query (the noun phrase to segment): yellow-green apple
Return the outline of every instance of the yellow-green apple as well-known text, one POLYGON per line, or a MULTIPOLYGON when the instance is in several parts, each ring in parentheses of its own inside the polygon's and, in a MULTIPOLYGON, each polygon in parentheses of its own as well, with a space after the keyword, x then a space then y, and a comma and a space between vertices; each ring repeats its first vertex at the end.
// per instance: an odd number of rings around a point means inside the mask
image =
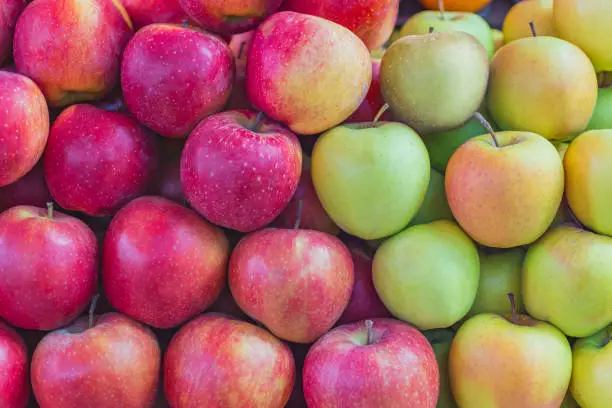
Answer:
POLYGON ((478 289, 479 273, 479 258, 476 246, 455 222, 443 220, 410 227, 382 243, 375 254, 373 266, 373 279, 376 290, 384 304, 394 316, 413 324, 423 330, 449 327, 461 319, 470 310, 478 289))
POLYGON ((612 238, 594 233, 569 224, 557 227, 548 232, 528 250, 522 273, 522 281, 523 299, 527 312, 536 319, 549 321, 563 331, 566 335, 574 337, 584 337, 592 335, 612 322, 612 271, 608 266, 612 260, 612 238))
POLYGON ((52 200, 45 180, 42 162, 39 161, 32 170, 15 182, 0 188, 0 213, 12 207, 19 205, 29 205, 39 207, 43 207, 52 200))
POLYGON ((565 194, 570 208, 581 223, 596 232, 601 234, 612 235, 612 215, 610 211, 612 204, 612 186, 609 181, 612 176, 612 162, 610 158, 612 151, 612 129, 587 131, 572 141, 568 148, 564 158, 564 165, 566 176, 566 185, 565 194))
POLYGON ((54 211, 51 203, 48 209, 29 206, 16 206, 0 214, 0 274, 3 278, 0 282, 0 317, 14 326, 27 329, 52 330, 65 325, 81 314, 89 302, 95 290, 97 281, 98 247, 94 233, 79 219, 54 211))
POLYGON ((564 183, 564 174, 562 162, 556 149, 548 140, 534 133, 526 132, 505 131, 479 136, 468 140, 455 151, 448 164, 445 177, 447 198, 454 216, 464 230, 475 240, 485 246, 500 248, 509 248, 532 243, 546 231, 555 217, 563 195, 564 183))
POLYGON ((294 358, 289 347, 264 329, 222 314, 208 313, 196 318, 181 328, 171 341, 165 354, 163 371, 165 396, 172 408, 239 408, 244 407, 283 408, 287 402, 293 389, 296 373, 294 358))
POLYGON ((478 14, 466 12, 444 12, 429 10, 424 10, 410 17, 403 25, 400 32, 400 36, 415 35, 422 35, 427 34, 431 29, 435 32, 464 32, 472 35, 480 42, 485 49, 489 58, 491 58, 494 52, 494 43, 491 28, 485 19, 478 14))
POLYGON ((400 0, 365 0, 348 2, 341 0, 285 0, 283 4, 282 9, 321 17, 339 24, 349 29, 361 39, 371 51, 384 45, 390 37, 396 23, 400 0))
POLYGON ((419 209, 427 191, 430 174, 430 166, 426 149, 422 141, 414 131, 402 123, 386 122, 348 124, 336 127, 319 137, 314 147, 311 162, 312 176, 317 195, 326 211, 339 227, 348 233, 367 240, 382 238, 401 231, 410 221, 419 209))
POLYGON ((438 367, 440 383, 439 394, 436 407, 439 408, 457 408, 451 389, 448 368, 448 363, 450 348, 454 336, 454 332, 448 329, 434 329, 423 333, 431 345, 436 356, 438 367))
POLYGON ((180 24, 189 18, 180 5, 178 0, 120 0, 130 18, 134 28, 136 30, 148 25, 158 23, 167 23, 180 24))
POLYGON ((128 44, 123 55, 121 70, 121 85, 127 107, 138 121, 162 136, 178 138, 186 137, 202 119, 221 110, 229 98, 234 80, 235 63, 231 51, 226 43, 216 36, 197 29, 169 24, 153 24, 139 30, 128 44))
POLYGON ((102 263, 102 278, 105 293, 109 301, 119 312, 156 328, 169 328, 178 326, 208 308, 219 295, 225 283, 227 263, 229 256, 228 241, 222 231, 201 218, 193 211, 162 197, 147 196, 136 199, 125 206, 114 217, 105 236, 102 263), (141 248, 135 254, 134 248, 141 248))
POLYGON ((0 5, 0 66, 2 66, 7 58, 11 56, 14 28, 21 13, 27 4, 27 0, 4 0, 0 5))
POLYGON ((516 407, 529 408, 560 407, 569 385, 572 368, 572 354, 568 340, 557 328, 547 323, 538 321, 528 316, 514 313, 512 317, 486 313, 474 316, 461 326, 452 342, 449 357, 449 370, 452 392, 459 407, 493 408, 516 407))
POLYGON ((496 51, 504 45, 505 41, 504 35, 502 30, 497 29, 492 29, 492 35, 494 43, 494 51, 496 51))
POLYGON ((566 139, 574 136, 585 129, 592 115, 597 97, 598 82, 593 66, 584 52, 569 42, 553 37, 538 36, 516 40, 505 45, 497 52, 491 62, 489 85, 487 96, 487 107, 493 119, 502 130, 525 131, 537 133, 549 139, 566 139), (524 61, 532 61, 528 65, 524 61))
POLYGON ((0 321, 0 356, 3 356, 0 360, 0 400, 0 406, 10 408, 26 408, 30 393, 28 373, 29 369, 28 352, 23 339, 19 336, 15 330, 0 321))
POLYGON ((188 138, 181 158, 181 178, 186 198, 196 211, 215 224, 242 232, 249 232, 262 228, 276 219, 294 195, 301 175, 302 159, 301 147, 296 136, 283 126, 249 110, 236 110, 216 114, 201 121, 188 138))
POLYGON ((69 326, 50 333, 44 337, 37 347, 32 358, 31 378, 35 396, 40 408, 81 408, 85 407, 108 408, 134 408, 151 407, 156 397, 161 363, 161 354, 160 347, 154 334, 149 328, 127 317, 117 313, 109 313, 98 316, 82 317, 69 326))
POLYGON ((612 129, 612 87, 608 87, 606 88, 599 88, 598 93, 597 100, 594 111, 588 124, 586 130, 612 129))
POLYGON ((16 24, 14 38, 14 59, 17 71, 33 79, 40 87, 45 95, 50 106, 59 107, 94 99, 99 99, 112 90, 118 81, 121 56, 125 46, 133 34, 131 22, 123 6, 116 0, 34 0, 25 9, 16 24))
POLYGON ((577 403, 581 406, 587 408, 604 408, 609 407, 612 402, 612 391, 609 385, 612 378, 612 345, 610 341, 612 337, 612 326, 608 326, 590 337, 580 339, 573 345, 573 364, 572 377, 570 386, 571 392, 577 403))
POLYGON ((435 408, 439 390, 439 377, 435 354, 427 339, 415 328, 405 323, 392 319, 383 318, 357 322, 341 326, 331 331, 317 341, 309 351, 304 364, 303 375, 303 385, 306 402, 309 408, 339 407, 386 408, 435 408))
POLYGON ((47 141, 49 132, 49 114, 47 105, 43 94, 33 81, 22 75, 4 71, 0 71, 0 103, 2 107, 0 111, 0 169, 0 187, 13 183, 22 177, 32 169, 41 157, 47 141))
POLYGON ((452 220, 454 219, 446 197, 444 176, 431 168, 429 184, 424 200, 419 210, 409 223, 411 225, 425 224, 433 221, 446 219, 447 220, 452 220))
POLYGON ((287 124, 292 131, 301 134, 317 134, 341 123, 357 109, 365 97, 370 86, 372 66, 369 51, 360 39, 347 28, 322 18, 284 10, 273 15, 258 27, 254 35, 249 52, 247 68, 247 94, 253 105, 274 119, 287 124))
POLYGON ((349 302, 354 284, 354 265, 349 251, 337 237, 317 231, 292 229, 264 229, 248 235, 239 242, 231 255, 229 269, 229 286, 236 303, 252 318, 262 323, 279 338, 298 343, 311 343, 329 330, 340 317, 349 302))
MULTIPOLYGON (((380 88, 380 72, 381 58, 372 58, 372 80, 367 95, 361 104, 351 116, 345 120, 345 123, 354 123, 369 122, 373 121, 377 114, 384 105, 385 103, 380 88)), ((385 121, 391 120, 391 115, 389 111, 385 111, 378 120, 385 121)))
POLYGON ((435 133, 456 128, 468 120, 480 106, 485 95, 489 70, 489 60, 485 49, 474 36, 457 30, 456 32, 434 32, 430 34, 405 36, 393 43, 383 56, 380 75, 381 89, 384 99, 389 105, 394 116, 421 134, 435 133))
POLYGON ((506 43, 522 38, 532 37, 534 34, 531 27, 532 23, 537 36, 545 36, 556 37, 557 35, 553 18, 553 0, 524 0, 516 3, 507 13, 503 23, 503 36, 506 43))
POLYGON ((52 197, 64 209, 81 212, 93 216, 111 215, 128 202, 146 192, 152 180, 158 161, 158 148, 156 139, 130 116, 121 113, 105 111, 87 104, 78 104, 65 109, 53 124, 43 159, 45 175, 52 197))

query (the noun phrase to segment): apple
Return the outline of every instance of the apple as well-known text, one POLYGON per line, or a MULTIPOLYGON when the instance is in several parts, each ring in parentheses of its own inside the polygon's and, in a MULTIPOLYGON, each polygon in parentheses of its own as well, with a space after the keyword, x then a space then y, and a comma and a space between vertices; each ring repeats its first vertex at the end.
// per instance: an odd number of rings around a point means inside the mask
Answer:
POLYGON ((169 24, 153 24, 140 29, 128 44, 125 50, 121 68, 121 84, 126 104, 129 110, 139 122, 165 137, 185 138, 202 119, 221 110, 229 98, 234 78, 235 66, 229 46, 218 37, 198 29, 169 24))
POLYGON ((537 36, 545 36, 556 37, 557 34, 553 17, 553 0, 528 0, 517 2, 507 13, 503 23, 503 29, 504 41, 507 43, 522 38, 532 37, 534 34, 531 27, 532 24, 537 36))
POLYGON ((31 170, 41 157, 49 134, 49 115, 47 105, 43 94, 33 81, 26 77, 15 73, 0 71, 0 102, 3 107, 0 111, 0 152, 0 187, 13 183, 22 177, 31 170))
POLYGON ((12 207, 19 205, 29 205, 39 207, 45 207, 46 203, 51 202, 51 197, 45 180, 42 162, 38 162, 33 169, 24 176, 15 182, 0 188, 0 213, 12 207))
POLYGON ((32 384, 35 396, 40 408, 81 408, 85 407, 108 408, 114 407, 131 408, 151 407, 156 397, 161 363, 161 352, 156 337, 150 329, 118 313, 110 313, 99 316, 82 317, 69 326, 50 333, 44 337, 35 350, 32 360, 32 384))
POLYGON ((0 67, 4 63, 11 54, 13 38, 14 28, 21 13, 27 4, 27 0, 4 0, 0 5, 0 67))
POLYGON ((214 224, 244 232, 257 230, 269 224, 279 215, 295 193, 301 175, 302 159, 301 147, 296 136, 281 125, 252 111, 240 110, 225 112, 211 116, 199 123, 187 140, 181 159, 181 178, 185 196, 193 208, 214 224))
POLYGON ((311 347, 305 360, 303 372, 303 384, 306 401, 309 408, 337 407, 392 408, 434 408, 438 399, 439 387, 439 377, 435 354, 427 339, 414 327, 394 319, 374 319, 344 325, 334 329, 322 337, 311 347))
POLYGON ((349 302, 354 282, 354 265, 349 251, 338 238, 318 231, 309 230, 265 229, 248 235, 239 242, 231 255, 229 267, 229 284, 231 292, 238 306, 252 318, 266 326, 273 334, 284 340, 299 343, 311 343, 332 328, 343 312, 349 302))
POLYGON ((448 362, 451 344, 454 337, 454 332, 448 329, 434 329, 423 333, 431 345, 435 354, 438 366, 440 382, 439 395, 436 407, 439 408, 458 408, 454 400, 451 389, 448 367, 448 362))
POLYGON ((120 0, 131 20, 136 31, 143 27, 151 24, 160 23, 169 23, 180 24, 189 19, 187 15, 180 5, 178 0, 120 0))
POLYGON ((30 393, 28 373, 29 369, 28 352, 23 339, 10 327, 0 321, 0 356, 3 356, 0 360, 0 400, 0 406, 10 408, 26 408, 30 393))
POLYGON ((273 119, 286 124, 294 132, 300 134, 317 134, 341 123, 357 109, 365 97, 370 86, 372 66, 369 51, 360 39, 345 27, 318 17, 287 11, 283 11, 273 15, 260 25, 254 35, 248 56, 247 73, 247 96, 254 106, 273 119))
POLYGON ((111 215, 128 202, 146 192, 152 180, 158 161, 158 149, 156 140, 130 116, 119 113, 105 111, 87 104, 72 105, 63 111, 53 124, 43 162, 47 182, 52 196, 61 207, 68 210, 79 211, 92 216, 100 216, 111 215))
POLYGON ((251 324, 221 314, 209 313, 198 317, 182 327, 172 340, 164 357, 164 391, 171 408, 232 408, 247 407, 270 408, 283 408, 289 399, 294 383, 296 372, 294 359, 289 347, 264 329, 251 324))
POLYGON ((412 219, 409 224, 409 226, 428 223, 439 220, 454 220, 452 213, 449 207, 447 198, 446 197, 444 176, 431 168, 428 188, 422 204, 419 210, 412 219))
MULTIPOLYGON (((380 88, 380 72, 381 58, 372 58, 372 80, 367 95, 361 104, 353 114, 343 122, 346 123, 351 123, 372 122, 381 108, 383 107, 385 103, 380 88)), ((387 121, 391 120, 391 111, 385 111, 379 119, 381 121, 387 121)))
POLYGON ((607 407, 612 399, 612 391, 609 387, 609 378, 612 365, 612 345, 610 342, 612 335, 612 326, 608 326, 590 337, 580 339, 573 345, 573 364, 572 377, 570 386, 571 392, 579 406, 586 407, 600 408, 607 407))
POLYGON ((0 274, 3 278, 0 282, 0 317, 16 327, 40 330, 52 330, 67 324, 77 317, 85 309, 96 289, 97 279, 98 247, 94 233, 79 219, 53 211, 53 207, 50 203, 48 209, 29 206, 20 206, 14 207, 0 214, 0 274))
POLYGON ((332 21, 349 29, 361 39, 371 51, 384 45, 391 35, 396 23, 400 0, 367 0, 347 2, 342 0, 285 0, 282 6, 283 10, 288 10, 320 17, 332 21))
POLYGON ((607 87, 598 89, 597 101, 591 118, 585 130, 595 130, 612 129, 612 87, 607 87))
POLYGON ((131 22, 125 10, 118 1, 98 0, 33 0, 25 9, 16 24, 14 38, 14 60, 18 72, 32 78, 40 87, 45 95, 50 106, 59 107, 90 100, 99 99, 109 92, 118 83, 120 61, 123 50, 133 33, 131 22))

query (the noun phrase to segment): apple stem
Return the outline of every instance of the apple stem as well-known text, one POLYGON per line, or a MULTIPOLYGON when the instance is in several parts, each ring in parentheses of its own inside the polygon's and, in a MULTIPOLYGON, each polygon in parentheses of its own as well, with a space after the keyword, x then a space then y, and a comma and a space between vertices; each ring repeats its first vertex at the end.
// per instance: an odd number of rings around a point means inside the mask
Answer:
POLYGON ((438 0, 438 4, 442 20, 446 20, 445 13, 444 0, 438 0))
POLYGON ((489 123, 480 112, 476 112, 475 111, 474 116, 490 134, 493 140, 496 147, 500 147, 497 137, 492 127, 489 123))
POLYGON ((507 295, 509 299, 511 305, 512 319, 512 323, 517 324, 518 324, 518 320, 516 310, 515 295, 511 292, 510 291, 507 295))
POLYGON ((530 29, 532 33, 533 37, 537 37, 537 34, 534 22, 532 21, 529 22, 530 29))
POLYGON ((298 200, 297 207, 296 221, 295 222, 293 230, 294 229, 299 229, 301 221, 302 210, 303 204, 302 200, 298 200))
POLYGON ((365 322, 367 333, 367 344, 365 345, 371 345, 373 342, 373 335, 372 331, 373 327, 373 321, 371 320, 366 320, 365 322))
POLYGON ((94 324, 94 315, 96 306, 100 296, 97 292, 93 297, 91 301, 91 304, 89 310, 89 323, 88 325, 89 329, 93 328, 94 324))
POLYGON ((246 41, 242 41, 240 46, 237 58, 240 59, 241 59, 243 52, 244 48, 246 45, 246 41))
POLYGON ((259 128, 262 122, 264 117, 264 114, 261 110, 257 115, 254 121, 249 127, 249 129, 256 132, 259 131, 259 128))
POLYGON ((374 118, 372 122, 372 125, 376 125, 379 120, 384 113, 389 109, 389 104, 387 103, 385 103, 380 109, 374 118))
POLYGON ((428 32, 430 34, 434 32, 434 27, 432 26, 430 26, 428 32))
POLYGON ((54 216, 54 205, 51 201, 46 204, 47 208, 47 215, 48 219, 53 220, 54 216))
POLYGON ((183 28, 187 28, 189 24, 188 19, 184 19, 182 22, 182 26, 183 28))

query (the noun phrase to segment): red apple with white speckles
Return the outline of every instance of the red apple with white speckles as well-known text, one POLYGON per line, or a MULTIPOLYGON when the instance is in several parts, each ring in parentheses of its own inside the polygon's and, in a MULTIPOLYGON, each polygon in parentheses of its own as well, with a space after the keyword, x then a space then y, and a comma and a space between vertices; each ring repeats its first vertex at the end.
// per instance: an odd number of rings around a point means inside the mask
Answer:
POLYGON ((11 53, 14 28, 20 14, 27 4, 26 0, 3 0, 0 4, 0 67, 11 53))
POLYGON ((310 349, 304 364, 303 375, 303 386, 308 408, 339 407, 384 408, 436 408, 439 390, 439 374, 435 354, 427 339, 415 328, 403 322, 392 319, 374 319, 340 326, 319 339, 310 349))
POLYGON ((27 404, 30 392, 29 387, 29 377, 28 373, 29 367, 28 355, 26 346, 23 340, 17 333, 17 332, 5 324, 0 321, 0 406, 10 408, 25 408, 27 404))
POLYGON ((147 196, 136 199, 121 209, 112 220, 104 240, 102 278, 106 295, 113 306, 119 311, 133 318, 157 328, 171 328, 179 325, 208 308, 218 296, 225 283, 227 262, 229 257, 228 241, 222 231, 205 221, 193 211, 162 197, 147 196))
POLYGON ((301 175, 302 159, 301 148, 297 137, 283 126, 251 111, 240 110, 220 113, 203 120, 190 135, 185 146, 181 161, 181 178, 185 195, 192 207, 210 221, 215 224, 242 232, 250 232, 266 226, 278 216, 294 194, 301 175))

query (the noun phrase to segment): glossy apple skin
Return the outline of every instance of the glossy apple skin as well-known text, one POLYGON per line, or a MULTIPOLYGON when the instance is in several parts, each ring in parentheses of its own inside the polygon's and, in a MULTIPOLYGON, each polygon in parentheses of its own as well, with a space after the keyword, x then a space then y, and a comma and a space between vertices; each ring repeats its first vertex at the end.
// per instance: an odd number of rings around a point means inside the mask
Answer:
POLYGON ((293 388, 296 373, 294 358, 288 346, 263 329, 252 324, 237 320, 223 314, 209 313, 200 316, 185 325, 173 338, 166 353, 164 361, 164 391, 169 404, 174 408, 283 408, 288 400, 293 388))
POLYGON ((202 312, 215 301, 225 283, 227 262, 229 257, 228 241, 223 232, 198 216, 195 212, 162 197, 146 196, 134 200, 121 209, 112 220, 104 240, 102 278, 106 295, 113 306, 119 311, 137 320, 157 328, 168 328, 175 327, 202 312))
POLYGON ((254 106, 272 118, 288 125, 291 130, 299 134, 317 134, 343 122, 357 109, 365 97, 370 86, 372 65, 369 52, 361 40, 345 27, 318 17, 287 11, 275 14, 262 23, 255 32, 248 56, 247 73, 247 96, 254 106))
POLYGON ((49 117, 48 108, 43 94, 33 81, 22 75, 4 71, 0 71, 0 112, 0 160, 0 188, 16 181, 30 171, 41 157, 47 141, 49 132, 49 117))
POLYGON ((128 108, 138 121, 162 136, 184 139, 200 120, 222 109, 229 97, 234 79, 235 64, 229 46, 216 36, 197 29, 168 24, 155 24, 145 27, 137 32, 125 49, 121 70, 121 84, 126 104, 128 108))
MULTIPOLYGON (((345 120, 345 123, 349 123, 372 122, 379 111, 385 103, 380 88, 380 79, 379 81, 381 59, 372 59, 372 80, 369 89, 365 98, 358 108, 350 117, 345 120)), ((391 113, 388 109, 379 119, 379 121, 391 121, 391 113)))
POLYGON ((181 178, 185 195, 192 207, 212 223, 242 232, 250 232, 268 225, 278 216, 294 194, 301 175, 302 159, 301 147, 296 136, 281 125, 265 118, 256 132, 248 128, 255 123, 257 113, 250 111, 229 111, 214 115, 202 121, 190 135, 185 146, 181 161, 181 178))
POLYGON ((85 309, 96 289, 97 279, 98 247, 94 233, 81 221, 75 218, 55 211, 52 219, 48 219, 47 209, 28 206, 16 206, 0 214, 0 275, 4 277, 0 283, 0 317, 16 327, 40 330, 52 330, 67 324, 75 318, 85 309))
POLYGON ((308 408, 338 407, 387 408, 434 408, 438 397, 439 387, 439 374, 434 352, 427 340, 417 329, 405 323, 391 319, 373 319, 372 333, 373 343, 367 345, 367 329, 364 321, 341 326, 324 335, 311 347, 304 363, 303 376, 303 385, 308 408))
POLYGON ((312 343, 331 328, 341 315, 348 304, 354 282, 354 267, 349 251, 338 238, 318 231, 307 230, 265 229, 248 235, 239 242, 230 259, 229 276, 229 286, 236 303, 252 318, 262 323, 279 338, 298 343, 312 343))
POLYGON ((157 140, 131 117, 120 113, 105 111, 86 104, 72 106, 63 111, 53 124, 43 161, 46 179, 52 196, 60 206, 68 210, 79 211, 92 216, 104 216, 113 214, 129 201, 145 193, 148 189, 158 162, 157 140))
POLYGON ((361 39, 370 50, 380 47, 387 42, 395 26, 399 8, 399 0, 361 0, 348 2, 341 0, 284 0, 283 9, 321 17, 339 24, 349 29, 361 39))
POLYGON ((14 29, 19 16, 27 4, 26 0, 4 0, 0 5, 0 66, 2 66, 5 61, 11 54, 14 29))
POLYGON ((128 14, 133 24, 135 31, 147 25, 158 23, 168 23, 181 24, 189 18, 180 5, 178 0, 120 0, 128 14))
POLYGON ((18 335, 16 331, 0 321, 0 354, 3 358, 0 361, 0 406, 10 408, 25 408, 28 401, 30 392, 29 383, 29 365, 27 348, 22 338, 18 335))
POLYGON ((35 396, 41 408, 94 408, 147 408, 152 406, 157 393, 161 360, 161 352, 156 337, 150 329, 123 315, 116 313, 110 313, 95 317, 95 325, 88 329, 88 317, 82 317, 70 326, 50 333, 44 337, 35 350, 32 360, 32 383, 35 396))
POLYGON ((43 207, 52 200, 45 180, 42 162, 39 162, 32 170, 15 182, 0 188, 0 213, 12 207, 19 205, 29 205, 39 207, 43 207))
POLYGON ((100 98, 110 91, 118 81, 121 55, 126 44, 133 34, 129 17, 118 1, 98 0, 35 0, 26 7, 16 25, 14 37, 14 58, 17 71, 33 79, 41 88, 50 106, 57 107, 100 98))

